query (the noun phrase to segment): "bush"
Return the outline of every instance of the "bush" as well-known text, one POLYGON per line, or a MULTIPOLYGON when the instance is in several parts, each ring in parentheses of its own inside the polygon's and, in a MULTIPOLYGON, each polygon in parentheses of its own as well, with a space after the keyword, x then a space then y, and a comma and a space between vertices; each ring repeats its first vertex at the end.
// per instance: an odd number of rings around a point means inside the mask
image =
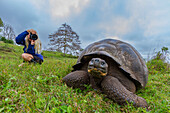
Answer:
POLYGON ((14 41, 13 40, 9 40, 4 37, 2 37, 1 36, 0 41, 4 41, 2 42, 7 43, 14 44, 14 41))
POLYGON ((159 73, 160 74, 164 74, 169 72, 169 67, 168 63, 163 62, 163 60, 159 59, 153 59, 149 61, 148 60, 147 65, 148 69, 150 74, 154 74, 159 73))
POLYGON ((156 52, 155 56, 154 54, 152 58, 152 59, 147 62, 147 66, 150 74, 156 74, 156 73, 160 74, 164 74, 168 73, 166 74, 170 73, 170 67, 169 69, 170 65, 167 61, 166 63, 166 59, 170 59, 168 57, 169 52, 167 47, 162 47, 161 51, 156 52))

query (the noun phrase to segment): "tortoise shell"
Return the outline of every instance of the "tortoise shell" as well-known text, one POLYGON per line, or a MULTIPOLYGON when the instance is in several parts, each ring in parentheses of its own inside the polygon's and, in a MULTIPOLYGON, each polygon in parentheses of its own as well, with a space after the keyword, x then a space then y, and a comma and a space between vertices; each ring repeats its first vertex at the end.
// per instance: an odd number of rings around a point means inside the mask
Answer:
MULTIPOLYGON (((112 60, 108 62, 112 62, 114 61, 118 64, 119 68, 123 70, 124 72, 128 73, 127 75, 133 80, 138 90, 139 89, 145 87, 146 84, 148 79, 148 70, 144 60, 137 50, 129 44, 119 40, 111 39, 105 39, 91 44, 84 49, 80 55, 77 61, 77 64, 73 66, 74 70, 73 71, 77 70, 81 70, 84 65, 88 63, 91 59, 95 57, 99 57, 105 60, 109 58, 113 59, 112 60)), ((85 66, 86 68, 88 67, 86 66, 85 66)))

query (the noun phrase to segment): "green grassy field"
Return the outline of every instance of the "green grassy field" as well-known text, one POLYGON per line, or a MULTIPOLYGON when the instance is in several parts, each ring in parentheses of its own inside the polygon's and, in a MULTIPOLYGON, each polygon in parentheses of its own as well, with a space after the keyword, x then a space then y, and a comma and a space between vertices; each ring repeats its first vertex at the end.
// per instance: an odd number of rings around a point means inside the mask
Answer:
POLYGON ((122 106, 115 103, 109 99, 104 95, 98 92, 93 90, 89 87, 83 92, 78 89, 73 89, 67 86, 63 83, 61 79, 66 75, 71 72, 73 66, 76 62, 77 58, 62 57, 61 53, 43 51, 44 61, 42 65, 26 64, 21 67, 17 66, 22 63, 21 53, 23 53, 22 46, 10 45, 11 44, 0 43, 0 112, 42 112, 49 113, 47 112, 66 113, 79 113, 77 112, 86 113, 92 112, 97 113, 122 113, 120 112, 129 113, 137 113, 141 112, 158 113, 170 113, 170 73, 164 74, 159 74, 149 75, 148 82, 145 89, 143 89, 137 92, 138 95, 146 99, 149 106, 148 110, 141 108, 136 108, 131 105, 122 106))

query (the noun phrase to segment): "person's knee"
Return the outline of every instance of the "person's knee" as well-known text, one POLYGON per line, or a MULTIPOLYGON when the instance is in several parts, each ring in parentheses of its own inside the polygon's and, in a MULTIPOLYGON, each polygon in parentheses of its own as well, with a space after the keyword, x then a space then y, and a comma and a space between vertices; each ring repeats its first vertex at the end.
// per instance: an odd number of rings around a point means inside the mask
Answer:
POLYGON ((29 61, 34 57, 32 55, 25 53, 23 53, 22 56, 23 59, 27 61, 29 61))
POLYGON ((24 60, 25 58, 25 53, 24 53, 21 55, 24 60))

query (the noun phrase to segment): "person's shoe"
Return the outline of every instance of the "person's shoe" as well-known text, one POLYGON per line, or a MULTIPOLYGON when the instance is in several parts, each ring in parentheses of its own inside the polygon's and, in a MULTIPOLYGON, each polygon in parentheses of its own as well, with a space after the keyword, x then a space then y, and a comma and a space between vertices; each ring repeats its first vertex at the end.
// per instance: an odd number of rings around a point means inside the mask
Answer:
POLYGON ((20 63, 22 64, 18 65, 18 67, 22 67, 24 63, 20 63))

